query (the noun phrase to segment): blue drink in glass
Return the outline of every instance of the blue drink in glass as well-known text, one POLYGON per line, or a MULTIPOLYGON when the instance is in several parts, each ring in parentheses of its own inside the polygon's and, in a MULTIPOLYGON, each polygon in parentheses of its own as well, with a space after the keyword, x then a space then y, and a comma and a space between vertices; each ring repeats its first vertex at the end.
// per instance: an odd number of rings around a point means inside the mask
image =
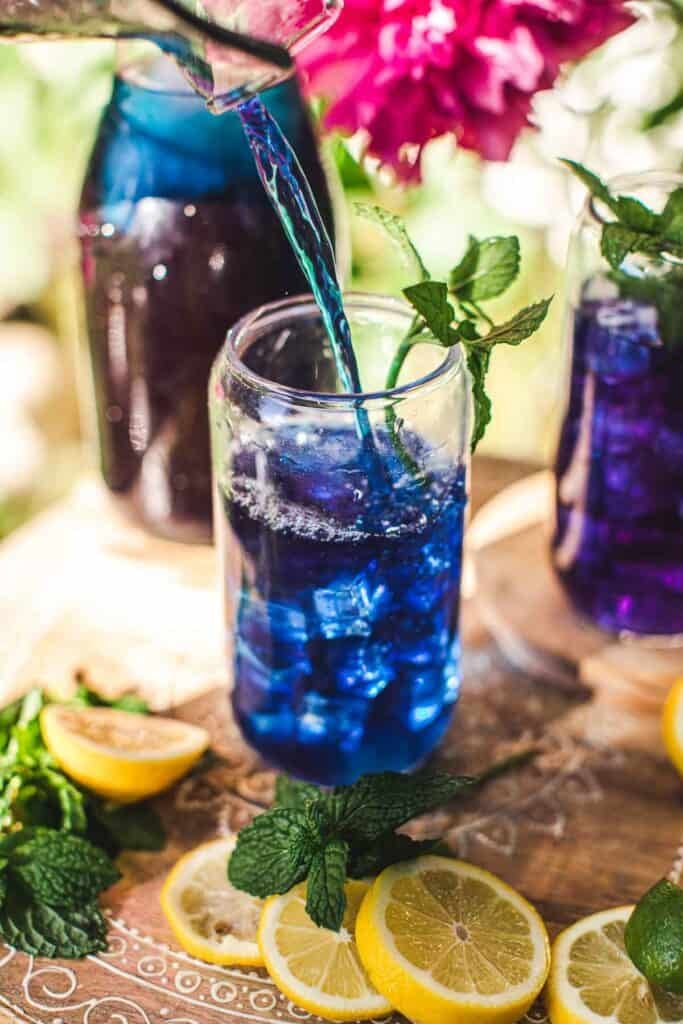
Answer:
MULTIPOLYGON (((469 397, 459 355, 430 349, 431 369, 425 380, 399 390, 393 399, 381 393, 363 402, 372 430, 372 444, 358 428, 354 410, 359 398, 335 393, 336 375, 317 307, 308 299, 272 306, 237 326, 215 366, 211 386, 216 528, 225 581, 228 638, 234 677, 233 707, 245 737, 267 760, 296 775, 324 784, 347 784, 364 772, 413 768, 431 752, 449 724, 459 691, 458 618, 463 520, 466 497, 466 455, 469 397), (385 419, 390 404, 399 416, 399 446, 385 419)), ((354 329, 385 331, 385 344, 398 340, 411 321, 400 304, 374 297, 352 297, 346 305, 354 329)))

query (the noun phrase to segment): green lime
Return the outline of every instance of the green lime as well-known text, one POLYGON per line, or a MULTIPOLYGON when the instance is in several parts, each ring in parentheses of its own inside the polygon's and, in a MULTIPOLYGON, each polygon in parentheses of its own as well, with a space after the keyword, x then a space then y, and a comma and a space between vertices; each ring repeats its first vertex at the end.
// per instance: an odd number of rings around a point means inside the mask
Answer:
POLYGON ((640 971, 652 983, 671 993, 683 995, 683 890, 669 881, 662 880, 649 890, 639 902, 627 923, 625 933, 625 943, 629 956, 640 971))

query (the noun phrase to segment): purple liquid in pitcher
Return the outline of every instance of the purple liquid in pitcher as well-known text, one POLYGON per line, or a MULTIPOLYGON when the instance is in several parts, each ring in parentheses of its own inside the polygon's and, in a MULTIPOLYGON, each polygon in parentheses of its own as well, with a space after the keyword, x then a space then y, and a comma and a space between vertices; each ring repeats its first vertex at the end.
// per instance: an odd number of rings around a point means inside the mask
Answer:
POLYGON ((557 493, 557 522, 552 554, 556 571, 576 607, 604 629, 645 634, 683 634, 683 358, 676 346, 663 343, 659 334, 655 307, 615 295, 608 283, 595 280, 586 284, 574 322, 574 344, 569 405, 563 426, 556 465, 557 493))
MULTIPOLYGON (((268 301, 307 290, 307 284, 260 181, 237 115, 230 113, 215 117, 178 77, 172 89, 159 88, 132 74, 116 78, 112 97, 103 118, 81 199, 80 228, 87 326, 95 388, 102 472, 107 485, 133 517, 160 535, 182 540, 208 540, 211 535, 211 480, 206 396, 210 368, 230 326, 248 311, 268 301)), ((262 97, 296 150, 329 230, 333 227, 331 203, 311 124, 294 78, 262 97)))

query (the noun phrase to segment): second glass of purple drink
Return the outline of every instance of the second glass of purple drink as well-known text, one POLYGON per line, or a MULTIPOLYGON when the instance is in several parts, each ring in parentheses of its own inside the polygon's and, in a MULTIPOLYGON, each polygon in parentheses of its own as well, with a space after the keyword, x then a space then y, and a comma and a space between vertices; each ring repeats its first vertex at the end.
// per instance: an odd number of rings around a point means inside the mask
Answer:
MULTIPOLYGON (((566 328, 572 351, 569 397, 556 460, 557 524, 552 548, 555 570, 576 608, 606 630, 683 639, 683 347, 674 340, 683 341, 683 265, 672 256, 628 255, 616 273, 600 253, 600 239, 603 222, 599 205, 589 199, 580 217, 570 249, 570 284, 566 328)), ((673 190, 683 185, 682 176, 654 173, 620 177, 611 183, 615 191, 635 196, 659 213, 673 190)))

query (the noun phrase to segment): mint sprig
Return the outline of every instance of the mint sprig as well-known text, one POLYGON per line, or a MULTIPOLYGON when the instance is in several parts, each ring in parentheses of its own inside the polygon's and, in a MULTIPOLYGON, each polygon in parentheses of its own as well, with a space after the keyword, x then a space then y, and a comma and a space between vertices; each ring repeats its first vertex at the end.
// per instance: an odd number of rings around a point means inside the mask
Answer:
POLYGON ((610 268, 609 278, 618 285, 621 296, 652 304, 657 309, 660 334, 664 342, 672 345, 683 344, 683 317, 679 314, 683 303, 683 265, 675 261, 683 261, 683 185, 672 191, 661 213, 656 213, 635 197, 614 194, 598 175, 577 162, 565 159, 563 163, 584 183, 593 197, 610 210, 615 219, 604 221, 601 232, 601 252, 610 268), (629 267, 626 263, 627 257, 633 254, 645 256, 650 265, 629 267))
POLYGON ((389 772, 362 776, 355 784, 327 791, 283 777, 277 782, 275 807, 259 815, 240 832, 228 865, 228 878, 235 887, 260 898, 289 891, 292 886, 307 879, 307 911, 317 926, 340 930, 345 910, 344 884, 347 877, 363 878, 397 862, 411 859, 434 848, 436 841, 416 841, 395 831, 412 819, 456 798, 468 795, 487 780, 529 760, 534 752, 525 752, 497 764, 483 774, 471 777, 424 771, 411 775, 389 772))
MULTIPOLYGON (((160 818, 149 805, 118 805, 105 801, 76 784, 62 772, 43 743, 39 715, 48 698, 36 688, 22 698, 0 711, 0 934, 6 942, 30 954, 52 957, 76 957, 105 948, 106 925, 96 904, 97 895, 120 877, 110 860, 124 849, 160 850, 166 841, 160 818)), ((145 703, 129 694, 111 703, 104 700, 81 681, 71 703, 77 706, 112 706, 140 713, 148 709, 145 703)))
POLYGON ((97 904, 98 895, 117 881, 120 875, 106 854, 81 837, 45 828, 26 828, 0 839, 0 932, 7 943, 29 954, 38 956, 75 958, 106 949, 106 923, 97 904))
MULTIPOLYGON (((400 218, 376 206, 356 204, 356 212, 383 228, 400 248, 406 262, 419 278, 418 282, 403 289, 403 294, 416 312, 408 333, 400 344, 388 372, 385 386, 389 390, 395 387, 403 364, 413 346, 421 342, 433 343, 446 347, 462 345, 471 380, 474 408, 474 421, 470 450, 475 450, 491 419, 491 402, 485 386, 492 350, 498 344, 517 345, 535 333, 545 319, 552 298, 544 299, 519 311, 504 324, 496 324, 480 304, 504 293, 518 276, 520 265, 520 246, 517 236, 497 236, 481 239, 470 236, 464 255, 448 276, 448 282, 433 280, 400 218)), ((393 429, 396 415, 390 410, 387 423, 393 429)), ((409 465, 406 452, 402 459, 409 465)))

